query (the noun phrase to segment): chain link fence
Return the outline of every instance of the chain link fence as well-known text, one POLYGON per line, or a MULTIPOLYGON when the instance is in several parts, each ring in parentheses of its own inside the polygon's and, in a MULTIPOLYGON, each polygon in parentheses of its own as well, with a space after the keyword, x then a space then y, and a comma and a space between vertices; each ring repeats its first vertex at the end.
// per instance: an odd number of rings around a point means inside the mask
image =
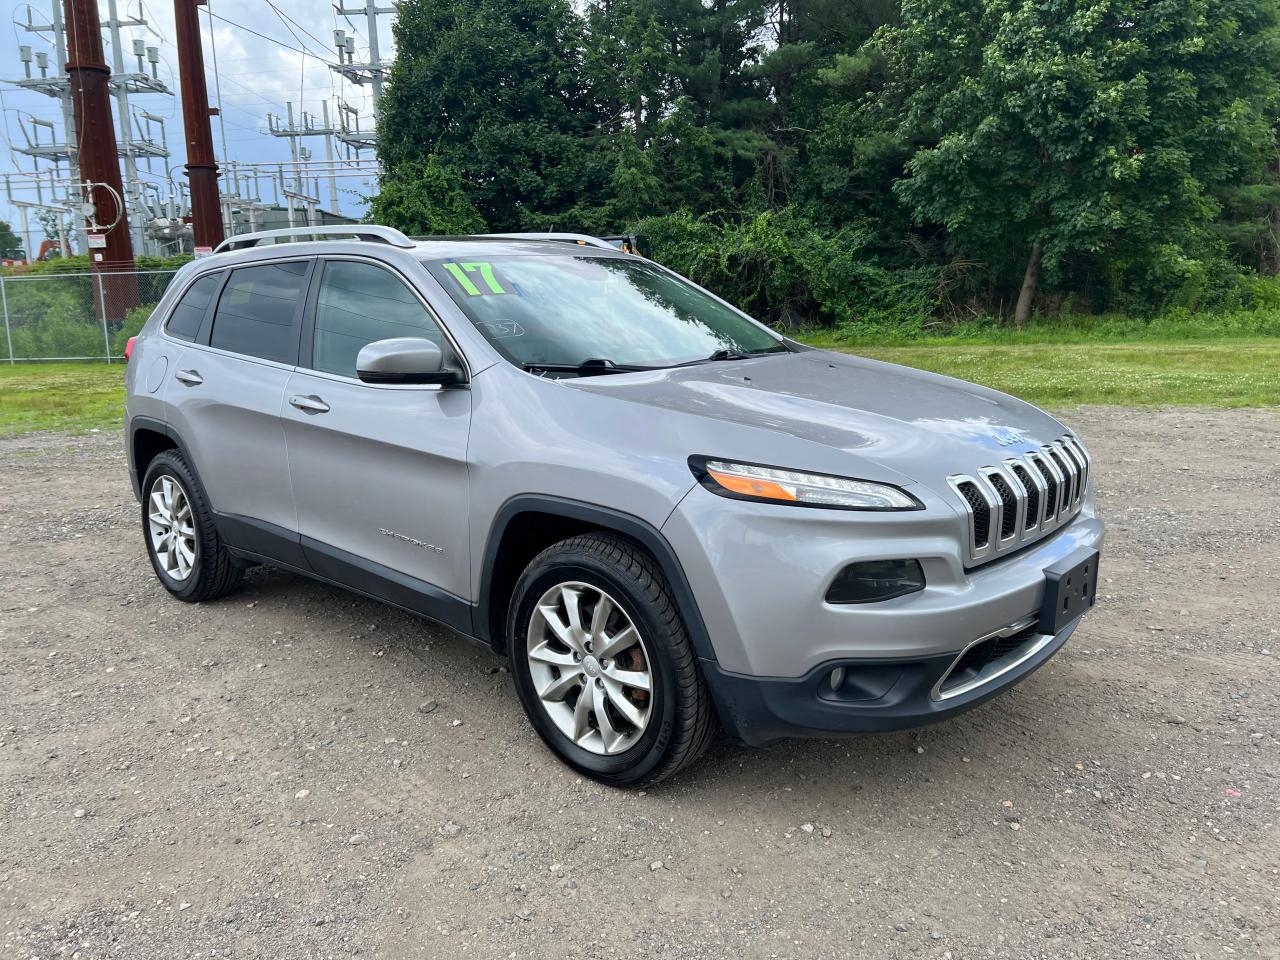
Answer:
POLYGON ((0 311, 3 315, 5 352, 0 362, 16 362, 70 360, 122 361, 127 338, 136 335, 167 288, 176 270, 96 273, 35 274, 0 277, 0 311))

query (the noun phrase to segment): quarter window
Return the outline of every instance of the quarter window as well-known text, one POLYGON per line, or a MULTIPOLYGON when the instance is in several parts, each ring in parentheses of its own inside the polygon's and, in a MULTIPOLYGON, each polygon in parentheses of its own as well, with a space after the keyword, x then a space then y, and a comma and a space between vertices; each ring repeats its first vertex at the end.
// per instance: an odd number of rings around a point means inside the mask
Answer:
POLYGON ((189 287, 173 310, 165 328, 171 336, 188 341, 194 341, 198 333, 210 302, 217 288, 221 274, 212 274, 200 278, 189 287))
POLYGON ((299 260, 244 268, 234 270, 220 297, 214 319, 210 345, 220 349, 282 363, 296 362, 298 302, 304 293, 308 264, 299 260))
POLYGON ((316 370, 355 378, 357 353, 367 344, 384 339, 404 337, 423 337, 443 346, 440 329, 422 303, 406 284, 387 270, 367 263, 334 260, 325 265, 317 301, 312 365, 316 370))

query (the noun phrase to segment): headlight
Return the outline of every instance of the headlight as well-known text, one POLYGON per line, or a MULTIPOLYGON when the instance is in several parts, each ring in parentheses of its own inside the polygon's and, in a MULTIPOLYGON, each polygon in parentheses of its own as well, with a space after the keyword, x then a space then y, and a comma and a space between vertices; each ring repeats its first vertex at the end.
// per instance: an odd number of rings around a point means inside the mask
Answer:
POLYGON ((891 485, 828 475, 793 471, 774 467, 696 457, 690 457, 689 462, 692 471, 706 489, 728 498, 812 507, 854 510, 889 511, 917 510, 924 509, 921 502, 900 488, 891 485))

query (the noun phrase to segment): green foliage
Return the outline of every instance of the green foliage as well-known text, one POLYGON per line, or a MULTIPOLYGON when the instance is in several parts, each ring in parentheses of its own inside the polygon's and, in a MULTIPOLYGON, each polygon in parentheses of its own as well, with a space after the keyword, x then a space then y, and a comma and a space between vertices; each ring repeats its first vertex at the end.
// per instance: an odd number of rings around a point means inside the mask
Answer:
POLYGON ((726 297, 753 315, 789 330, 810 323, 880 327, 916 322, 929 311, 938 273, 928 265, 894 271, 875 264, 863 255, 872 235, 868 229, 850 226, 829 235, 789 210, 780 212, 765 212, 740 222, 718 223, 681 214, 641 221, 636 229, 648 239, 656 259, 726 297))
POLYGON ((399 53, 382 107, 379 153, 386 171, 371 216, 415 231, 545 229, 648 233, 656 256, 760 316, 785 326, 828 324, 847 330, 927 330, 965 318, 1008 315, 1034 250, 1044 253, 1035 302, 1042 313, 1114 310, 1153 315, 1173 309, 1228 311, 1250 307, 1254 272, 1280 273, 1280 161, 1276 152, 1280 99, 1280 0, 585 0, 402 0, 396 34, 399 53))
POLYGON ((369 221, 395 227, 411 235, 443 235, 476 233, 485 231, 485 223, 463 189, 456 173, 447 169, 433 155, 425 160, 413 160, 401 165, 395 177, 384 181, 378 194, 373 198, 368 215, 369 221))
POLYGON ((113 356, 120 357, 124 355, 128 340, 138 334, 157 306, 153 303, 135 308, 127 311, 119 327, 111 335, 111 352, 113 356))
POLYGON ((16 235, 8 221, 0 221, 0 257, 8 259, 15 259, 23 256, 23 240, 16 235))
MULTIPOLYGON (((91 269, 91 262, 88 256, 83 254, 65 258, 57 258, 47 261, 38 261, 25 265, 0 268, 0 274, 17 277, 33 275, 70 274, 88 273, 91 269)), ((135 258, 137 271, 146 272, 175 271, 193 259, 189 254, 162 256, 139 256, 135 258)))
MULTIPOLYGON (((173 275, 171 270, 139 273, 128 288, 110 280, 100 289, 98 280, 85 269, 64 271, 54 276, 49 263, 39 263, 20 273, 7 276, 4 281, 5 305, 14 357, 22 358, 103 358, 109 349, 112 356, 122 356, 128 338, 136 334, 166 289, 173 275), (113 309, 125 296, 147 305, 122 311, 113 309), (109 319, 104 333, 101 312, 103 292, 106 300, 109 319)), ((56 261, 64 265, 84 258, 56 261)))

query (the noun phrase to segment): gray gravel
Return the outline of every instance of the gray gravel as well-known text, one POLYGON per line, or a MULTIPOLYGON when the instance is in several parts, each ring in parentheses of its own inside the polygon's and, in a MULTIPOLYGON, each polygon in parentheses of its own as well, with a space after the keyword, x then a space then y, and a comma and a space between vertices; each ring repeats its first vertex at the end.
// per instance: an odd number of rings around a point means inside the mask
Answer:
POLYGON ((724 743, 687 775, 648 793, 617 793, 576 777, 553 760, 528 729, 500 661, 412 617, 285 574, 256 570, 233 598, 192 608, 168 599, 149 571, 116 435, 22 437, 0 441, 0 958, 357 957, 814 957, 1039 958, 1280 956, 1280 693, 1280 413, 1086 408, 1067 415, 1091 444, 1110 528, 1100 608, 1053 662, 1007 696, 954 721, 917 732, 743 750, 724 743))

